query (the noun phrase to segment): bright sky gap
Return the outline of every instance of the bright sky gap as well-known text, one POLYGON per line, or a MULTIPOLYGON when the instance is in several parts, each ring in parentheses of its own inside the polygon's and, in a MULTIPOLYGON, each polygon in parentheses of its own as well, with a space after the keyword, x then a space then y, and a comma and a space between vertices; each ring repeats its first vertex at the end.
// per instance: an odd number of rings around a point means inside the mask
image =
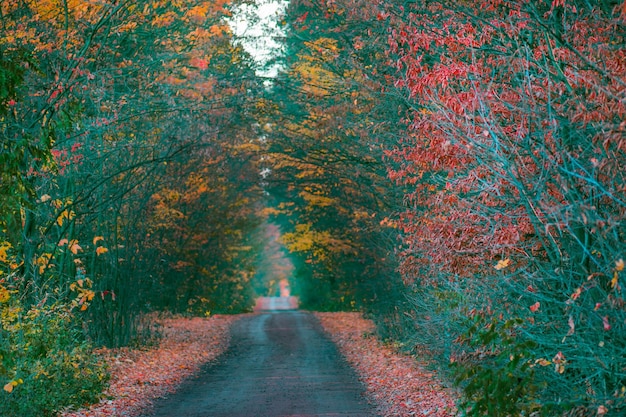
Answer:
POLYGON ((274 61, 284 53, 284 46, 281 40, 285 35, 285 30, 280 26, 289 1, 279 0, 260 0, 252 4, 243 4, 234 8, 232 17, 227 20, 239 44, 253 57, 257 65, 256 71, 258 76, 269 78, 275 77, 280 69, 280 64, 274 61))

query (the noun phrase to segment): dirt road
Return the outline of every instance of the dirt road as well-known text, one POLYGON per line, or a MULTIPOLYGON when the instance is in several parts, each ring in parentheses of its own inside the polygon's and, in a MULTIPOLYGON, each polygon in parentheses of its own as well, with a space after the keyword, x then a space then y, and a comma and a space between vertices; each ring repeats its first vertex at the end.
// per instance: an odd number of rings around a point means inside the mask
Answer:
POLYGON ((290 311, 259 314, 244 318, 235 323, 232 330, 231 347, 218 363, 208 367, 196 378, 185 383, 178 392, 158 402, 151 417, 230 417, 343 416, 366 417, 375 415, 364 398, 364 391, 355 374, 342 360, 334 345, 324 335, 315 317, 305 312, 290 311))

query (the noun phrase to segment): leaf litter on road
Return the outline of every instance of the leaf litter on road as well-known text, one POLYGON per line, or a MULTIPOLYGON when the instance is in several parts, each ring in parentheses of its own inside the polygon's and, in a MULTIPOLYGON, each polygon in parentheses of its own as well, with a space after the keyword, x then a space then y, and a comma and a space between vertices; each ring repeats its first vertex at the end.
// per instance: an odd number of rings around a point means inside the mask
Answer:
POLYGON ((215 359, 228 348, 230 325, 242 316, 227 316, 217 315, 209 318, 173 318, 162 320, 162 338, 157 346, 140 349, 121 348, 117 349, 100 349, 99 353, 108 364, 111 375, 111 382, 101 402, 85 409, 63 413, 61 417, 134 417, 146 412, 154 400, 174 391, 183 380, 200 370, 202 365, 215 359))
POLYGON ((448 417, 456 415, 457 411, 455 404, 457 396, 453 390, 445 387, 434 371, 429 370, 414 357, 400 352, 391 346, 384 344, 374 336, 375 326, 373 322, 363 318, 360 313, 350 312, 335 312, 331 313, 315 313, 324 328, 346 359, 358 373, 375 405, 379 414, 385 417, 423 416, 448 417))
MULTIPOLYGON (((161 321, 163 336, 158 346, 136 349, 123 348, 98 350, 110 367, 111 382, 101 402, 81 410, 64 412, 61 417, 135 417, 147 412, 155 400, 174 391, 183 380, 197 372, 202 365, 215 359, 227 349, 229 342, 229 331, 231 324, 241 316, 214 316, 210 318, 172 318, 161 321)), ((454 391, 444 387, 433 371, 428 370, 413 357, 399 352, 391 346, 384 344, 374 336, 375 326, 371 321, 363 318, 360 313, 315 313, 325 330, 363 381, 370 397, 376 405, 378 414, 385 417, 426 416, 447 417, 456 415, 454 391)))

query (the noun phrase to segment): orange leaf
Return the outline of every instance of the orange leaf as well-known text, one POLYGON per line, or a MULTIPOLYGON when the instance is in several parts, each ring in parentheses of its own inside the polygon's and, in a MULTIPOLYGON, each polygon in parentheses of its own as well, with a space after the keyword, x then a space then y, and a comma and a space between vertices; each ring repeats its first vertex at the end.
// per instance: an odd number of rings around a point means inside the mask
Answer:
POLYGON ((509 266, 511 261, 509 260, 511 259, 507 258, 502 260, 501 260, 493 267, 497 270, 501 270, 509 266))
POLYGON ((78 252, 82 250, 82 247, 79 245, 77 240, 73 240, 69 242, 69 247, 71 252, 76 255, 78 252))
POLYGON ((208 68, 208 64, 209 64, 208 60, 200 58, 193 58, 190 60, 190 64, 195 67, 201 70, 204 70, 208 68))
POLYGON ((101 246, 96 249, 96 254, 99 255, 103 254, 109 251, 108 250, 106 247, 104 247, 101 246))

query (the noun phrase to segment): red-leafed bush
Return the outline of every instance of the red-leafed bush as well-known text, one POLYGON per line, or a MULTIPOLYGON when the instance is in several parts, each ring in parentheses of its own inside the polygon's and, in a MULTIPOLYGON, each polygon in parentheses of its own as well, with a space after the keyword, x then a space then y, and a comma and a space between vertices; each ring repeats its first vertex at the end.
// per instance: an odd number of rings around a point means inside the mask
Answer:
POLYGON ((446 318, 452 359, 457 361, 466 390, 469 415, 515 415, 541 410, 545 415, 577 406, 617 414, 625 409, 626 378, 623 355, 626 312, 622 290, 625 258, 626 218, 626 62, 624 6, 614 2, 562 1, 492 1, 424 2, 401 11, 390 25, 389 45, 399 73, 395 85, 412 105, 404 138, 386 153, 393 167, 389 176, 411 190, 405 197, 408 208, 399 216, 404 240, 401 269, 407 282, 420 288, 415 303, 429 317, 417 320, 418 333, 433 334, 432 325, 446 318), (460 323, 463 316, 472 318, 467 326, 460 323))

